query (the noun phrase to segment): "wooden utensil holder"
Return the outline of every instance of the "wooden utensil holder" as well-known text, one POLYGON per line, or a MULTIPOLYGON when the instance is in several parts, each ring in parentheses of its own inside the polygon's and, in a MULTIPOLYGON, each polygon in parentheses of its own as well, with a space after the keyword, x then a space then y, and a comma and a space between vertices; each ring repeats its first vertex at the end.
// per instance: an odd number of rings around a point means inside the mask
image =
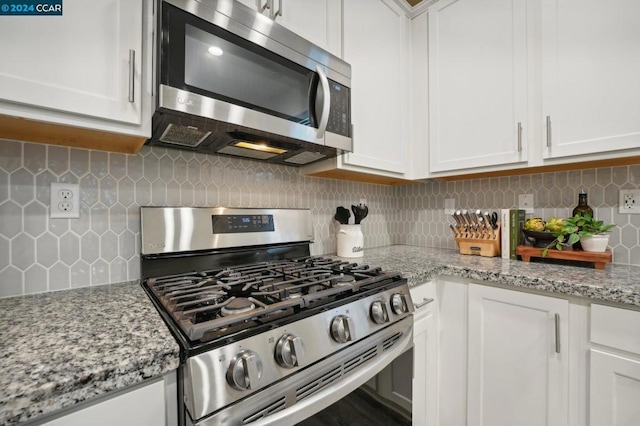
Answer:
POLYGON ((501 224, 498 222, 498 228, 493 231, 493 236, 489 238, 478 238, 456 237, 455 238, 460 254, 478 255, 486 257, 491 257, 500 256, 501 252, 501 224))

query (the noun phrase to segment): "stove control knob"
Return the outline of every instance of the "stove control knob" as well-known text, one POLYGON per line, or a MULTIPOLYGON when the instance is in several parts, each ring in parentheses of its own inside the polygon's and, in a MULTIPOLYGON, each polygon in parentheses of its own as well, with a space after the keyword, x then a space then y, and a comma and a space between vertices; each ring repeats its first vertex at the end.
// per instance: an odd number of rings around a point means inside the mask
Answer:
POLYGON ((292 334, 287 333, 280 338, 277 343, 275 353, 276 360, 280 366, 287 368, 291 368, 304 366, 306 364, 305 357, 305 350, 302 338, 292 334))
POLYGON ((334 340, 339 343, 344 343, 356 340, 355 333, 355 326, 353 320, 349 317, 345 315, 339 315, 334 317, 331 323, 331 335, 334 340))
POLYGON ((400 293, 392 294, 391 300, 391 304, 393 312, 398 315, 405 314, 409 312, 407 301, 405 295, 400 293))
POLYGON ((379 300, 373 302, 370 308, 370 315, 372 320, 377 324, 383 324, 389 322, 389 317, 385 301, 379 300))
POLYGON ((229 384, 237 390, 255 389, 258 387, 263 370, 263 365, 257 353, 249 350, 243 350, 234 356, 227 372, 227 380, 229 384))

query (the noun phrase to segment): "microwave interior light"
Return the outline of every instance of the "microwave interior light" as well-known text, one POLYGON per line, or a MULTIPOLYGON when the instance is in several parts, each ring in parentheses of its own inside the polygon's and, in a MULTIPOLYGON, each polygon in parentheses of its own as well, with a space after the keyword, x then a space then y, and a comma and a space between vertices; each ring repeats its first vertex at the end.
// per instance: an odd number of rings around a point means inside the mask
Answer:
POLYGON ((214 46, 212 46, 208 48, 208 51, 211 55, 216 56, 221 56, 223 55, 223 51, 220 47, 214 46))
POLYGON ((245 141, 238 141, 234 145, 241 148, 245 148, 259 151, 271 153, 276 154, 282 154, 287 152, 287 150, 273 147, 269 146, 265 144, 261 144, 253 143, 245 141))

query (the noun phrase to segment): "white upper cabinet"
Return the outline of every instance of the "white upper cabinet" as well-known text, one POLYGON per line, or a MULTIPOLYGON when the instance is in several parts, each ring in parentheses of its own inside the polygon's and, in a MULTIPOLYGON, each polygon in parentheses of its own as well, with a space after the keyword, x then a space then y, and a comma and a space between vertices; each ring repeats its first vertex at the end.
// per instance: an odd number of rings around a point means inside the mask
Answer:
POLYGON ((352 98, 353 152, 342 156, 343 165, 360 167, 362 171, 380 171, 401 174, 407 172, 408 162, 409 129, 408 64, 410 24, 404 10, 391 0, 350 0, 343 3, 344 29, 343 37, 344 49, 344 60, 352 65, 352 98))
POLYGON ((42 109, 42 115, 33 114, 27 118, 46 119, 46 110, 58 111, 137 125, 141 124, 142 68, 142 22, 143 0, 94 0, 89 2, 80 0, 64 0, 63 16, 0 16, 0 23, 0 79, 0 114, 15 115, 11 109, 11 104, 36 107, 42 109))
POLYGON ((527 17, 526 0, 442 0, 431 6, 428 11, 429 41, 429 163, 431 172, 453 171, 470 168, 523 162, 527 160, 528 103, 527 94, 527 17))
POLYGON ((270 17, 280 24, 297 34, 337 56, 341 57, 341 0, 238 0, 242 3, 254 9, 259 8, 265 15, 270 17))
POLYGON ((640 0, 615 0, 607 2, 596 0, 544 0, 542 4, 542 119, 549 117, 550 125, 544 141, 543 158, 552 158, 628 149, 640 147, 640 56, 640 0))

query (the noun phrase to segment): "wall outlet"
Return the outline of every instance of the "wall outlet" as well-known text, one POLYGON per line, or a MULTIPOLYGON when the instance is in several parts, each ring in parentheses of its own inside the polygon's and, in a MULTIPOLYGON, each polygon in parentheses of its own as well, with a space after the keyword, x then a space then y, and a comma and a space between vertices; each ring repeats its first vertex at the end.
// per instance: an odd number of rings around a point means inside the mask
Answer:
POLYGON ((620 190, 619 195, 619 213, 636 214, 640 214, 640 189, 635 189, 633 190, 620 190))
POLYGON ((455 199, 451 198, 444 200, 444 206, 445 214, 452 215, 455 211, 455 199))
POLYGON ((524 212, 526 213, 534 213, 534 199, 533 194, 520 194, 518 197, 518 208, 526 211, 524 212))
POLYGON ((79 184, 55 183, 51 183, 50 214, 50 218, 80 218, 79 204, 80 206, 79 188, 79 184))

